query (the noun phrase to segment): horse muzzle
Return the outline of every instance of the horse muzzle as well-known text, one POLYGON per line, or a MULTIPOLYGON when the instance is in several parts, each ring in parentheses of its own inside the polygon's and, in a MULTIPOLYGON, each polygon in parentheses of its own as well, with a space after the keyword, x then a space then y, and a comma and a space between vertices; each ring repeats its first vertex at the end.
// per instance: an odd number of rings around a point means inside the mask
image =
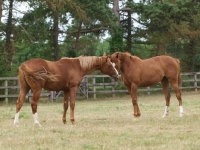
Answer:
POLYGON ((119 76, 117 75, 113 75, 112 77, 116 82, 118 80, 119 76))

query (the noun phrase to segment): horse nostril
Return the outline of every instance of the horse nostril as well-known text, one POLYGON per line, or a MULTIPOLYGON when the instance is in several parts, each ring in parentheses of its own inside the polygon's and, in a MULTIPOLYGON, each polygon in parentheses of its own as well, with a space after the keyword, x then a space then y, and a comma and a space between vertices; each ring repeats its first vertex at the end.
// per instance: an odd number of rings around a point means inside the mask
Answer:
POLYGON ((114 80, 117 81, 118 79, 118 75, 113 75, 114 80))

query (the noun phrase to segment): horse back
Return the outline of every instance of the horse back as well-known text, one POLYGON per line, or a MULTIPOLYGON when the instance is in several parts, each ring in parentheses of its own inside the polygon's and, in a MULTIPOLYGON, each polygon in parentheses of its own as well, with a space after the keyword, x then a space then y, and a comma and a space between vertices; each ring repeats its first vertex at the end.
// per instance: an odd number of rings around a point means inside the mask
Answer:
POLYGON ((44 70, 44 67, 47 71, 49 69, 48 64, 49 60, 48 63, 46 60, 39 58, 34 58, 32 59, 31 59, 21 64, 19 68, 20 68, 26 72, 24 73, 28 73, 26 74, 31 73, 37 72, 43 70, 44 70), (26 70, 25 68, 26 66, 26 70))
POLYGON ((156 56, 158 57, 154 57, 140 61, 139 60, 137 65, 136 63, 134 64, 138 66, 137 68, 135 67, 132 77, 134 80, 134 81, 138 82, 138 85, 143 86, 150 86, 155 84, 159 82, 165 77, 169 80, 172 81, 177 81, 180 83, 181 80, 180 75, 180 62, 176 59, 172 57, 168 56, 156 56))
POLYGON ((168 56, 158 56, 159 60, 159 62, 161 66, 164 70, 169 70, 167 71, 172 70, 179 72, 180 72, 180 61, 178 59, 168 56))

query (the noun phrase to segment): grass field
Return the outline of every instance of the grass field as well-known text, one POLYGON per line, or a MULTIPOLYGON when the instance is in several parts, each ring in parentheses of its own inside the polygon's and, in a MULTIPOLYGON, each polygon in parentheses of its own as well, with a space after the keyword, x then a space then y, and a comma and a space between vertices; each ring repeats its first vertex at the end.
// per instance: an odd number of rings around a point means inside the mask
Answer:
POLYGON ((63 103, 39 103, 38 110, 39 117, 42 127, 38 127, 34 126, 31 111, 30 104, 25 103, 21 110, 20 119, 20 127, 14 127, 13 122, 15 111, 15 105, 13 104, 6 105, 2 104, 0 106, 0 149, 3 150, 104 150, 170 150, 198 150, 200 147, 200 92, 186 92, 182 93, 184 114, 183 118, 179 118, 179 111, 178 102, 174 94, 172 94, 170 112, 169 116, 165 118, 160 118, 163 114, 165 105, 164 95, 147 95, 139 96, 139 104, 142 115, 139 119, 133 118, 133 109, 130 96, 104 99, 76 101, 75 116, 76 124, 72 125, 69 120, 69 111, 67 115, 67 124, 65 125, 61 122, 63 107, 63 103))

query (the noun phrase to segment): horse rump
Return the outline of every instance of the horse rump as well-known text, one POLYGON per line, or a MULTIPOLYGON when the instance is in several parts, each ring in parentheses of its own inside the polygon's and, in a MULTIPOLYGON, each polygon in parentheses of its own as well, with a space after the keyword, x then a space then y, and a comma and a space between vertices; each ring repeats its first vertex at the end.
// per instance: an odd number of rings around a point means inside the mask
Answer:
POLYGON ((28 65, 22 64, 21 64, 19 68, 19 70, 23 70, 22 71, 25 77, 26 76, 33 78, 37 80, 41 80, 54 81, 58 81, 58 75, 56 75, 53 73, 52 73, 43 67, 42 69, 34 70, 27 66, 28 65))

